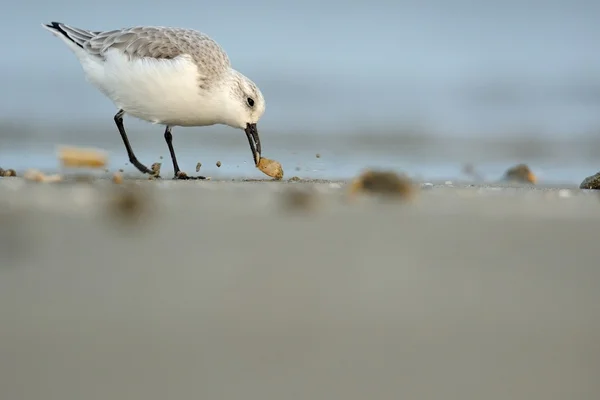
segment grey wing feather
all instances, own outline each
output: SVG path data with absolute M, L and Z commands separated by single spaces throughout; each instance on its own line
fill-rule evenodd
M 88 34 L 94 35 L 83 43 L 83 48 L 89 53 L 99 57 L 104 58 L 106 52 L 111 49 L 117 49 L 121 51 L 132 59 L 144 58 L 171 59 L 184 54 L 190 55 L 202 72 L 207 75 L 217 75 L 230 67 L 230 61 L 224 50 L 212 39 L 206 35 L 194 30 L 175 28 L 151 27 L 135 27 L 126 29 L 101 32 L 91 32 L 87 31 L 77 32 L 81 35 Z
M 71 27 L 62 23 L 56 22 L 52 22 L 48 24 L 43 24 L 46 28 L 54 31 L 61 34 L 73 42 L 80 47 L 83 48 L 85 43 L 97 35 L 100 32 L 94 32 L 77 28 Z
M 77 28 L 58 22 L 53 22 L 43 25 L 48 29 L 63 36 L 85 51 L 90 55 L 104 61 L 109 50 L 119 50 L 131 60 L 148 58 L 168 60 L 184 55 L 189 56 L 197 66 L 201 86 L 207 86 L 209 81 L 214 81 L 215 77 L 219 76 L 230 69 L 230 61 L 226 53 L 215 41 L 205 34 L 191 29 L 159 27 L 135 27 L 117 30 L 105 31 L 93 31 Z
M 230 61 L 226 53 L 215 41 L 205 34 L 191 29 L 159 27 L 136 27 L 107 31 L 92 31 L 74 27 L 58 22 L 53 22 L 44 26 L 63 35 L 91 55 L 105 60 L 107 50 L 118 49 L 131 59 L 153 58 L 158 59 L 172 59 L 181 55 L 189 55 L 197 65 L 200 73 L 205 77 L 219 75 L 230 68 Z

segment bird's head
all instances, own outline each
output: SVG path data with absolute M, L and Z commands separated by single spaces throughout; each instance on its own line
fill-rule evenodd
M 239 72 L 232 69 L 224 82 L 223 90 L 224 102 L 222 117 L 225 124 L 235 128 L 243 129 L 248 137 L 249 143 L 252 150 L 255 163 L 257 166 L 260 159 L 261 148 L 257 125 L 265 110 L 265 100 L 259 88 L 248 78 Z

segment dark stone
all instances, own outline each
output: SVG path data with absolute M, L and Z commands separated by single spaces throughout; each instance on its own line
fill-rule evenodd
M 599 172 L 594 175 L 588 177 L 583 180 L 583 181 L 580 185 L 581 190 L 582 189 L 587 189 L 600 190 L 600 172 Z

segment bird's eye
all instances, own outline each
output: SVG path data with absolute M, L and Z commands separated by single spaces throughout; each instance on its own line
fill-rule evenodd
M 248 105 L 251 107 L 255 106 L 254 105 L 254 100 L 252 98 L 248 97 L 247 100 Z

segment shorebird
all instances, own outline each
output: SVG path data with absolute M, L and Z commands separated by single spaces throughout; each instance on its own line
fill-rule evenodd
M 205 34 L 191 29 L 145 26 L 134 27 L 108 31 L 93 31 L 77 28 L 56 22 L 41 25 L 61 39 L 74 52 L 83 68 L 87 80 L 111 100 L 118 109 L 114 119 L 127 151 L 130 162 L 142 173 L 154 174 L 151 170 L 139 161 L 133 151 L 124 128 L 123 119 L 125 114 L 156 124 L 165 125 L 164 137 L 167 143 L 173 164 L 176 179 L 203 179 L 204 177 L 189 177 L 180 171 L 173 146 L 172 129 L 176 126 L 206 126 L 220 124 L 245 130 L 256 166 L 261 159 L 261 147 L 257 124 L 265 110 L 265 100 L 257 85 L 243 74 L 232 68 L 228 56 L 218 43 Z

